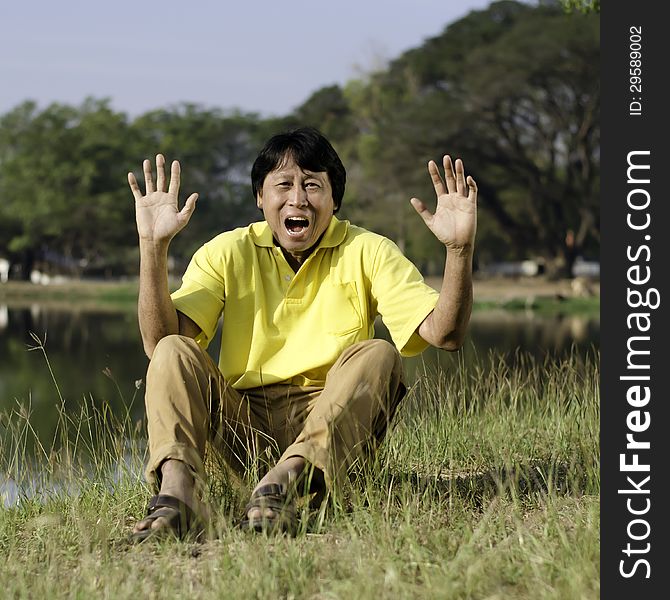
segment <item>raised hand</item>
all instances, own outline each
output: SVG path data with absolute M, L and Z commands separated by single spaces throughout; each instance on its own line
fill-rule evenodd
M 433 214 L 419 198 L 412 198 L 411 203 L 433 234 L 450 249 L 460 252 L 471 251 L 474 244 L 476 227 L 477 187 L 473 178 L 469 176 L 465 179 L 463 163 L 459 158 L 455 162 L 455 174 L 450 156 L 445 154 L 443 161 L 445 176 L 443 181 L 436 163 L 431 160 L 428 164 L 428 169 L 437 197 L 437 206 Z
M 180 211 L 178 204 L 178 196 L 180 185 L 180 165 L 178 161 L 172 161 L 169 186 L 166 192 L 165 165 L 165 160 L 162 154 L 157 154 L 156 159 L 156 183 L 153 178 L 150 160 L 143 160 L 143 169 L 146 191 L 144 196 L 133 173 L 128 173 L 128 181 L 135 200 L 137 229 L 141 240 L 153 242 L 169 242 L 180 230 L 184 228 L 190 219 L 195 207 L 198 194 L 191 194 Z

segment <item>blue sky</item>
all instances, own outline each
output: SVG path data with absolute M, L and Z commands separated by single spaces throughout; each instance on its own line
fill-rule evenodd
M 304 101 L 312 92 L 325 85 L 346 82 L 440 33 L 447 24 L 489 4 L 489 0 L 420 0 L 396 2 L 342 0 L 327 2 L 296 0 L 291 2 L 206 0 L 141 2 L 128 0 L 75 0 L 18 2 L 4 0 L 0 5 L 0 115 L 29 98 L 44 106 L 53 101 L 77 105 L 87 96 L 110 98 L 113 107 L 134 116 L 151 109 L 186 101 L 206 106 L 283 115 Z

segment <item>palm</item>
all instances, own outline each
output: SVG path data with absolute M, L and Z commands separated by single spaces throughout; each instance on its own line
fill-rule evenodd
M 161 154 L 156 157 L 157 179 L 154 185 L 150 161 L 144 160 L 143 167 L 146 189 L 146 194 L 142 195 L 134 175 L 130 173 L 128 177 L 130 186 L 136 201 L 136 222 L 139 235 L 141 239 L 158 242 L 171 240 L 188 222 L 195 206 L 197 194 L 193 194 L 187 199 L 183 208 L 179 211 L 178 200 L 178 195 L 180 184 L 180 166 L 176 160 L 172 164 L 169 188 L 165 192 L 164 159 Z
M 179 218 L 177 198 L 168 193 L 156 191 L 146 195 L 136 202 L 136 217 L 139 237 L 158 239 L 168 239 L 174 236 L 183 226 Z
M 475 182 L 471 177 L 465 178 L 462 161 L 457 160 L 455 174 L 449 156 L 445 156 L 443 160 L 445 172 L 445 179 L 443 180 L 435 163 L 430 161 L 428 168 L 437 198 L 437 205 L 434 213 L 431 213 L 423 202 L 415 198 L 412 199 L 412 204 L 433 234 L 449 248 L 461 249 L 473 246 L 476 229 L 476 211 L 477 189 Z

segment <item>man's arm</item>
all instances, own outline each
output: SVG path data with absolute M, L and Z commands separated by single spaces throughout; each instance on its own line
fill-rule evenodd
M 156 158 L 157 179 L 154 185 L 150 161 L 144 160 L 143 165 L 146 192 L 143 196 L 133 173 L 128 173 L 128 181 L 136 203 L 136 220 L 139 238 L 140 258 L 140 274 L 138 304 L 138 319 L 145 352 L 150 359 L 157 343 L 165 336 L 178 333 L 194 337 L 200 332 L 199 328 L 191 319 L 176 311 L 169 294 L 167 263 L 169 243 L 172 239 L 188 222 L 193 212 L 198 194 L 191 194 L 182 209 L 178 210 L 178 195 L 180 183 L 180 165 L 176 160 L 172 163 L 169 187 L 167 191 L 164 171 L 165 163 L 164 157 L 159 154 Z
M 437 205 L 435 213 L 431 213 L 423 202 L 415 198 L 410 201 L 430 230 L 446 246 L 446 258 L 443 281 L 435 309 L 424 320 L 416 331 L 424 340 L 434 346 L 452 351 L 460 348 L 464 339 L 472 308 L 472 264 L 476 226 L 476 211 L 477 189 L 475 181 L 470 177 L 465 178 L 463 164 L 460 158 L 456 160 L 454 173 L 450 156 L 446 155 L 443 160 L 445 176 L 443 180 L 435 163 L 430 161 L 428 168 L 437 196 Z

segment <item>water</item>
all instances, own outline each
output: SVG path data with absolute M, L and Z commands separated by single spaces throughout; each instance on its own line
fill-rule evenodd
M 148 361 L 143 351 L 134 310 L 107 310 L 92 306 L 39 304 L 20 306 L 0 306 L 0 442 L 6 431 L 2 420 L 12 411 L 24 415 L 30 413 L 30 425 L 48 452 L 54 438 L 61 405 L 69 412 L 78 415 L 83 404 L 98 406 L 109 405 L 114 413 L 123 420 L 128 414 L 138 426 L 143 416 L 143 381 Z M 405 359 L 406 378 L 410 384 L 419 373 L 438 366 L 447 370 L 466 368 L 476 360 L 480 365 L 491 354 L 502 356 L 512 365 L 519 351 L 541 359 L 559 359 L 570 351 L 585 354 L 599 348 L 599 316 L 539 316 L 533 313 L 494 311 L 475 311 L 466 343 L 461 353 L 448 353 L 430 348 L 417 358 Z M 71 480 L 42 482 L 38 476 L 24 474 L 25 466 L 22 462 L 9 469 L 13 474 L 0 472 L 0 504 L 13 507 L 21 497 L 41 497 L 65 485 L 74 485 Z M 24 438 L 21 462 L 37 451 L 30 431 Z M 383 327 L 378 327 L 378 336 L 389 337 Z M 12 421 L 25 423 L 24 419 L 12 417 Z M 218 346 L 215 338 L 211 347 Z
M 140 415 L 142 408 L 142 392 L 137 390 L 136 382 L 143 379 L 148 362 L 143 352 L 134 311 L 112 311 L 81 306 L 56 306 L 33 304 L 19 307 L 0 307 L 0 412 L 6 412 L 19 406 L 30 407 L 32 425 L 47 439 L 54 428 L 62 396 L 66 410 L 77 412 L 80 404 L 87 401 L 99 404 L 107 401 L 118 413 L 130 404 L 135 415 Z M 46 354 L 35 348 L 38 344 L 31 336 L 31 332 L 42 340 Z
M 109 403 L 117 415 L 125 415 L 128 410 L 133 418 L 141 419 L 143 411 L 143 381 L 148 361 L 143 351 L 134 310 L 112 310 L 83 306 L 34 304 L 14 307 L 0 306 L 0 413 L 26 406 L 31 412 L 31 423 L 45 440 L 52 436 L 62 396 L 67 411 L 77 412 L 82 401 L 96 404 Z M 492 352 L 505 355 L 512 362 L 517 348 L 543 360 L 547 355 L 558 359 L 573 347 L 582 354 L 599 347 L 599 316 L 539 316 L 532 313 L 496 311 L 476 311 L 473 315 L 467 341 L 460 356 L 430 348 L 419 357 L 405 360 L 406 379 L 411 383 L 418 371 L 437 364 L 447 369 L 458 368 L 459 361 L 466 367 L 478 358 L 485 358 Z M 43 341 L 47 360 L 30 333 L 38 336 Z M 381 327 L 379 333 L 382 337 L 386 334 Z

